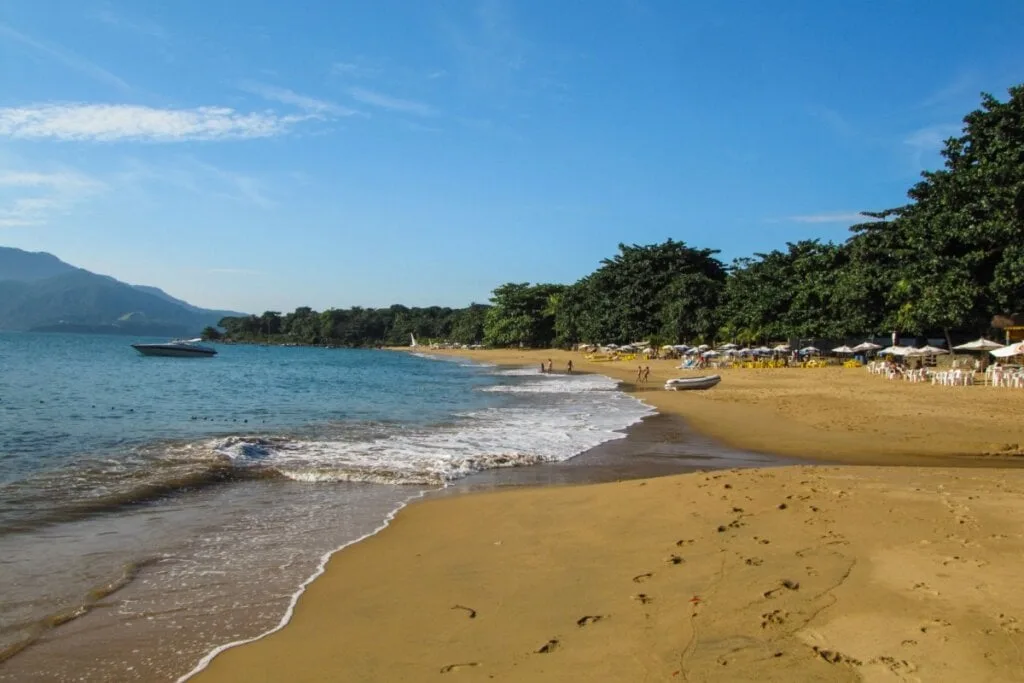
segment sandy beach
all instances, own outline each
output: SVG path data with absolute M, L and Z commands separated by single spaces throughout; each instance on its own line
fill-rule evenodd
M 402 511 L 387 530 L 337 554 L 300 600 L 290 624 L 263 640 L 225 652 L 195 679 L 201 681 L 535 681 L 760 681 L 1014 681 L 1024 679 L 1024 592 L 1017 577 L 1024 544 L 1024 470 L 1013 469 L 1024 438 L 1019 419 L 1024 393 L 983 387 L 937 387 L 890 382 L 850 369 L 734 370 L 711 392 L 662 392 L 673 363 L 658 361 L 638 395 L 665 413 L 682 415 L 694 428 L 738 448 L 871 466 L 819 465 L 716 471 L 594 485 L 519 489 L 423 501 Z M 636 365 L 581 363 L 581 356 L 555 352 L 479 352 L 472 357 L 489 362 L 537 365 L 549 356 L 560 369 L 571 356 L 578 369 L 632 380 Z

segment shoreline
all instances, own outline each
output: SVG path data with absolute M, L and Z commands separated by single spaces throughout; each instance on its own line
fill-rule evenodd
M 620 382 L 620 389 L 648 403 L 659 412 L 682 416 L 695 432 L 737 450 L 830 464 L 989 467 L 1024 468 L 1024 424 L 1014 417 L 1024 411 L 1024 391 L 979 386 L 947 387 L 889 381 L 855 368 L 720 369 L 697 372 L 676 370 L 677 360 L 590 362 L 581 353 L 558 350 L 429 350 L 423 354 L 461 357 L 485 363 L 534 367 L 551 358 L 558 374 L 571 358 L 576 371 L 604 375 Z M 662 390 L 665 380 L 690 374 L 720 374 L 724 380 L 711 390 L 673 392 Z M 634 382 L 637 365 L 651 366 L 650 382 L 639 386 Z M 408 347 L 391 350 L 409 352 Z
M 1024 520 L 1024 471 L 969 468 L 1013 463 L 1013 459 L 961 457 L 946 440 L 943 451 L 920 457 L 931 467 L 908 467 L 907 457 L 865 448 L 858 465 L 884 458 L 904 467 L 803 465 L 702 472 L 604 484 L 526 487 L 427 498 L 403 509 L 388 528 L 333 556 L 286 627 L 258 641 L 223 652 L 194 680 L 322 680 L 329 670 L 360 680 L 447 680 L 453 672 L 465 680 L 623 680 L 680 680 L 726 673 L 735 680 L 894 680 L 918 673 L 963 680 L 984 670 L 988 680 L 1017 680 L 1024 670 L 1018 655 L 1024 642 L 1024 593 L 1015 585 L 1014 559 L 1024 547 L 1017 525 Z M 498 365 L 531 365 L 527 359 L 457 353 Z M 659 557 L 641 561 L 637 543 L 649 543 Z M 579 369 L 621 379 L 621 374 L 578 364 Z M 759 582 L 765 590 L 727 607 Z M 507 618 L 504 625 L 483 617 L 496 612 Z M 652 626 L 667 637 L 649 641 Z M 1000 632 L 1004 641 L 984 640 Z

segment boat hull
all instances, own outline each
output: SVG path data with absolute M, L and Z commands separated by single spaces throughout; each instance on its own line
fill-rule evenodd
M 711 375 L 699 377 L 672 379 L 668 380 L 665 384 L 665 389 L 674 391 L 691 390 L 704 390 L 712 388 L 721 381 L 720 375 Z
M 145 356 L 184 357 L 212 357 L 218 354 L 216 350 L 205 348 L 188 347 L 154 344 L 149 345 L 145 344 L 132 344 L 133 348 L 141 354 Z

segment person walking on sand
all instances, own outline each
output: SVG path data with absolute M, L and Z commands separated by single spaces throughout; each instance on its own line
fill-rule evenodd
M 571 359 L 570 359 L 567 364 L 567 370 L 568 374 L 572 374 L 573 372 L 573 363 Z
M 643 366 L 638 366 L 636 378 L 636 382 L 639 383 L 642 381 L 643 370 Z
M 551 373 L 552 371 L 553 373 L 553 363 L 551 359 L 549 358 L 547 362 L 547 372 Z
M 643 369 L 642 380 L 643 383 L 647 383 L 647 382 L 649 378 L 650 370 L 649 366 L 645 366 Z

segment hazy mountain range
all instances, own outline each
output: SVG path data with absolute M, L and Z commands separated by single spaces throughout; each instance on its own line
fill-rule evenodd
M 190 336 L 228 316 L 244 315 L 237 312 L 204 309 L 174 297 L 155 287 L 129 284 L 73 266 L 48 253 L 27 252 L 16 248 L 0 247 L 0 330 L 25 330 L 83 332 L 168 336 Z

